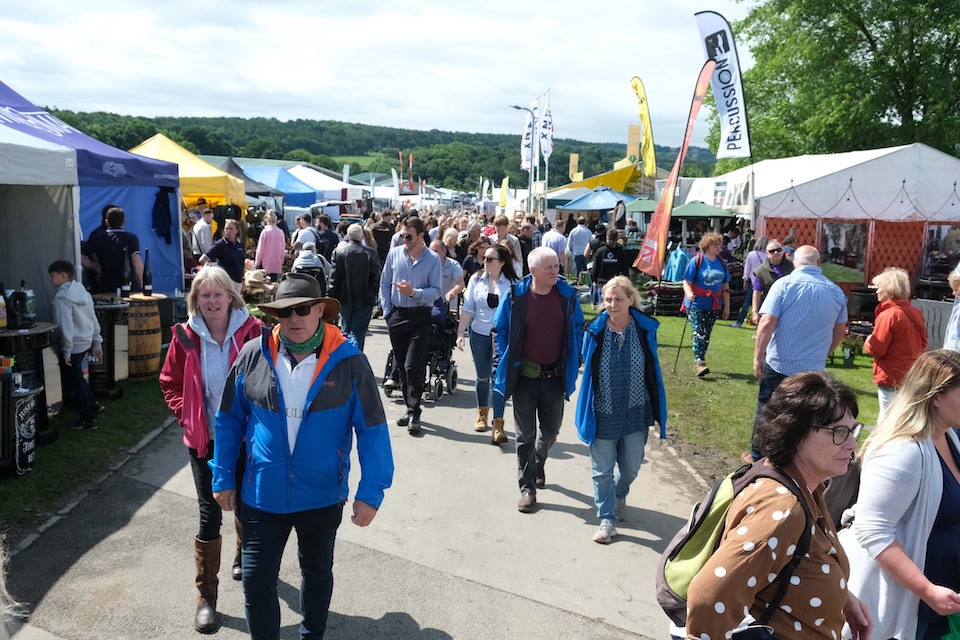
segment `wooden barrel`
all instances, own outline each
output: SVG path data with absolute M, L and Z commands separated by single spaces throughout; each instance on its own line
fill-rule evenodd
M 140 294 L 134 294 L 126 299 L 130 304 L 126 312 L 128 331 L 128 359 L 129 379 L 133 382 L 150 380 L 158 376 L 161 366 L 161 352 L 162 342 L 160 316 L 157 295 L 148 297 Z

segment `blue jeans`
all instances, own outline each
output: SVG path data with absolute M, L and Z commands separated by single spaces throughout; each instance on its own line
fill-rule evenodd
M 631 484 L 636 478 L 644 458 L 649 429 L 645 427 L 639 430 L 616 439 L 596 438 L 590 449 L 594 494 L 598 517 L 602 520 L 608 520 L 616 524 L 618 520 L 615 509 L 617 499 L 625 498 L 629 492 Z
M 760 459 L 763 455 L 759 449 L 756 440 L 756 430 L 760 420 L 764 407 L 769 400 L 775 390 L 779 385 L 787 376 L 776 371 L 765 362 L 764 365 L 764 377 L 759 381 L 758 400 L 753 428 L 753 432 L 751 438 L 752 456 L 754 460 Z
M 280 610 L 277 593 L 277 584 L 282 555 L 292 528 L 297 531 L 298 555 L 302 576 L 300 591 L 300 603 L 303 619 L 299 631 L 301 640 L 322 638 L 325 631 L 333 588 L 333 563 L 336 532 L 342 518 L 343 502 L 328 507 L 286 514 L 271 514 L 245 504 L 240 514 L 243 542 L 242 562 L 247 626 L 252 640 L 278 640 L 280 636 Z
M 357 344 L 358 348 L 362 351 L 364 347 L 365 339 L 372 313 L 372 307 L 366 306 L 351 306 L 343 305 L 340 312 L 342 318 L 344 331 L 352 335 Z
M 496 353 L 492 335 L 485 336 L 477 333 L 470 329 L 469 334 L 470 345 L 476 369 L 476 394 L 478 407 L 484 407 L 493 406 L 493 418 L 503 418 L 505 411 L 505 400 L 501 394 L 492 389 L 491 377 L 496 368 Z
M 576 274 L 578 277 L 580 273 L 586 270 L 588 262 L 588 258 L 582 255 L 574 255 L 573 257 L 576 270 Z

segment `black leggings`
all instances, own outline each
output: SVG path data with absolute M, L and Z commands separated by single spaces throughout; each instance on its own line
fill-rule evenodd
M 212 486 L 212 472 L 207 463 L 213 458 L 214 442 L 210 441 L 207 457 L 200 458 L 196 449 L 189 448 L 190 461 L 198 498 L 200 520 L 197 538 L 202 541 L 211 541 L 220 537 L 220 529 L 222 522 L 222 510 L 213 497 Z M 238 480 L 236 498 L 236 514 L 238 518 L 241 507 L 240 491 L 246 463 L 245 442 L 241 445 L 236 467 L 236 472 L 235 476 Z

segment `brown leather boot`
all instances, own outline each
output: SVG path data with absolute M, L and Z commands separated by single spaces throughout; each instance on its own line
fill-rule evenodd
M 478 407 L 475 428 L 474 428 L 476 432 L 485 432 L 488 428 L 488 417 L 489 407 Z
M 218 590 L 218 576 L 222 540 L 220 536 L 214 540 L 208 541 L 195 540 L 196 585 L 198 590 L 198 604 L 195 619 L 195 627 L 198 632 L 206 634 L 214 633 L 220 629 L 221 622 L 216 610 Z
M 491 444 L 498 445 L 503 444 L 508 442 L 508 438 L 504 431 L 504 418 L 494 418 L 492 422 L 493 430 L 491 436 Z
M 242 580 L 242 526 L 239 519 L 235 514 L 236 546 L 235 556 L 232 568 L 232 578 L 237 581 Z

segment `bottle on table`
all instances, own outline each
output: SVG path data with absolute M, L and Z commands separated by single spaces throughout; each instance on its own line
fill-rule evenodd
M 131 271 L 128 250 L 125 246 L 123 249 L 121 289 L 122 297 L 126 298 L 130 296 L 131 292 Z
M 146 296 L 153 296 L 152 273 L 150 265 L 149 249 L 145 249 L 145 254 L 143 274 L 142 281 L 143 279 L 143 294 Z

